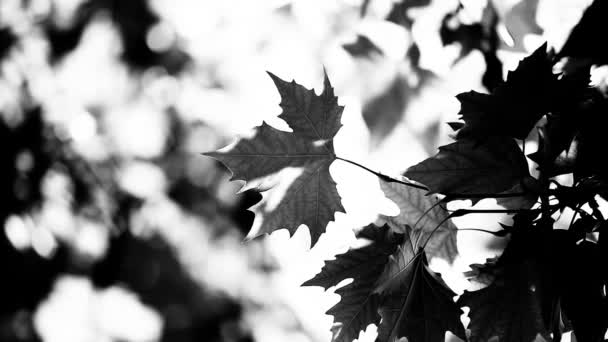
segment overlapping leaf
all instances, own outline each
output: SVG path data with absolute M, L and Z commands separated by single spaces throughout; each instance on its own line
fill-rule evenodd
M 583 241 L 575 246 L 571 254 L 570 265 L 566 271 L 569 276 L 564 281 L 562 300 L 564 312 L 571 322 L 574 333 L 578 341 L 585 342 L 597 342 L 604 341 L 604 336 L 608 327 L 608 299 L 605 294 L 605 281 L 603 271 L 605 271 L 605 259 L 601 259 L 601 249 L 598 244 L 587 241 Z
M 345 279 L 352 278 L 352 283 L 342 287 L 335 292 L 341 296 L 340 301 L 326 313 L 334 316 L 335 329 L 333 341 L 349 342 L 358 338 L 360 331 L 365 330 L 369 324 L 376 324 L 381 320 L 378 312 L 380 296 L 373 293 L 377 281 L 384 269 L 390 255 L 395 252 L 399 241 L 399 237 L 390 232 L 387 226 L 379 227 L 370 224 L 358 236 L 371 240 L 370 244 L 364 247 L 350 250 L 343 254 L 336 256 L 335 260 L 327 261 L 320 273 L 303 284 L 303 286 L 320 286 L 326 289 L 336 285 Z
M 497 136 L 486 139 L 483 143 L 478 143 L 472 140 L 460 140 L 448 145 L 440 147 L 437 154 L 408 169 L 404 175 L 409 178 L 426 185 L 434 193 L 441 193 L 445 194 L 456 193 L 462 194 L 483 193 L 499 193 L 512 187 L 529 174 L 526 159 L 513 139 L 506 137 Z
M 558 341 L 568 325 L 568 321 L 564 318 L 561 302 L 562 295 L 568 292 L 564 282 L 564 274 L 570 271 L 570 257 L 573 251 L 574 241 L 569 231 L 545 231 L 524 229 L 516 219 L 516 224 L 509 229 L 513 235 L 511 241 L 499 259 L 489 259 L 485 265 L 470 265 L 473 270 L 469 275 L 473 275 L 475 281 L 489 286 L 477 291 L 466 291 L 459 299 L 458 304 L 470 307 L 469 316 L 471 320 L 469 325 L 471 342 L 487 341 L 497 337 L 499 341 L 531 342 L 541 338 L 547 341 Z
M 245 189 L 256 188 L 266 193 L 265 199 L 254 208 L 256 217 L 248 238 L 253 238 L 285 227 L 292 235 L 301 224 L 305 224 L 309 229 L 313 246 L 325 230 L 328 222 L 333 220 L 335 212 L 345 212 L 335 185 L 328 168 L 335 158 L 332 139 L 341 127 L 340 120 L 343 108 L 339 106 L 328 78 L 325 76 L 325 88 L 322 94 L 318 95 L 293 81 L 289 84 L 269 72 L 281 96 L 280 107 L 284 110 L 279 117 L 285 120 L 293 132 L 280 131 L 264 123 L 256 129 L 255 135 L 251 138 L 243 139 L 218 152 L 206 153 L 224 163 L 233 173 L 232 179 L 246 180 Z
M 384 273 L 381 277 L 376 291 L 383 295 L 382 304 L 379 311 L 382 319 L 378 329 L 379 340 L 393 342 L 405 337 L 411 342 L 444 342 L 446 331 L 450 331 L 462 339 L 466 339 L 460 316 L 462 312 L 456 305 L 453 300 L 455 293 L 451 291 L 438 275 L 429 269 L 425 252 L 418 249 L 425 240 L 416 238 L 420 235 L 413 233 L 391 258 Z
M 387 182 L 380 179 L 380 186 L 386 197 L 393 201 L 399 207 L 400 213 L 394 217 L 385 217 L 389 225 L 398 232 L 405 234 L 408 226 L 415 230 L 420 230 L 424 240 L 431 238 L 425 249 L 426 253 L 433 257 L 437 256 L 450 262 L 453 262 L 458 253 L 457 244 L 457 228 L 448 217 L 449 213 L 438 204 L 439 200 L 436 195 L 425 195 L 426 191 L 396 182 Z
M 470 342 L 485 342 L 496 336 L 502 342 L 532 342 L 539 336 L 550 342 L 549 332 L 543 321 L 542 312 L 542 305 L 540 293 L 536 288 L 535 275 L 529 264 L 525 263 L 516 268 L 509 269 L 507 273 L 495 278 L 492 284 L 481 290 L 470 292 L 466 291 L 459 299 L 459 304 L 470 307 L 469 315 L 471 322 L 468 328 L 471 329 Z M 481 279 L 490 274 L 492 272 L 483 272 Z
M 489 137 L 500 135 L 522 139 L 526 138 L 530 131 L 539 119 L 547 112 L 552 100 L 552 93 L 557 77 L 552 71 L 553 63 L 547 53 L 547 47 L 545 43 L 533 53 L 521 61 L 516 70 L 510 71 L 505 82 L 495 88 L 491 94 L 485 94 L 473 91 L 459 94 L 457 98 L 461 103 L 461 109 L 459 113 L 465 124 L 457 133 L 457 138 L 473 138 L 477 140 L 484 140 Z

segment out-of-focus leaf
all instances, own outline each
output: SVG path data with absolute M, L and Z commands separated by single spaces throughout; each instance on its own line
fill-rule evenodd
M 489 138 L 481 144 L 472 140 L 460 140 L 454 143 L 440 147 L 437 154 L 408 169 L 404 175 L 409 178 L 426 185 L 432 193 L 448 194 L 453 193 L 465 194 L 478 193 L 496 193 L 504 191 L 510 188 L 525 177 L 529 175 L 527 163 L 524 156 L 513 139 L 499 136 Z
M 378 55 L 380 56 L 383 55 L 383 51 L 366 36 L 359 34 L 355 41 L 342 45 L 342 46 L 348 53 L 354 57 L 367 58 L 371 58 Z
M 522 52 L 526 51 L 524 44 L 524 39 L 526 35 L 539 35 L 543 33 L 542 28 L 537 24 L 536 19 L 539 0 L 523 0 L 518 2 L 513 6 L 509 8 L 506 12 L 499 13 L 512 41 L 513 46 L 503 45 L 504 48 Z M 495 3 L 499 1 L 491 1 Z
M 341 296 L 340 301 L 326 313 L 334 317 L 334 332 L 333 341 L 350 342 L 358 338 L 360 331 L 365 330 L 369 324 L 379 324 L 380 316 L 377 311 L 379 306 L 379 296 L 373 292 L 378 278 L 382 273 L 390 255 L 394 253 L 398 246 L 399 242 L 398 236 L 391 232 L 387 226 L 379 227 L 370 224 L 358 235 L 371 240 L 370 244 L 361 248 L 351 249 L 345 253 L 337 256 L 334 260 L 326 261 L 322 270 L 313 278 L 305 282 L 302 286 L 320 286 L 326 289 L 336 285 L 345 279 L 352 278 L 352 283 L 342 287 L 335 292 Z
M 408 11 L 413 8 L 420 7 L 425 7 L 429 5 L 431 1 L 429 0 L 402 0 L 394 3 L 386 19 L 386 20 L 402 26 L 410 30 L 413 23 L 413 21 L 409 15 Z
M 497 32 L 497 25 L 499 21 L 499 17 L 494 6 L 489 3 L 484 9 L 481 18 L 479 22 L 470 23 L 470 9 L 465 4 L 461 3 L 457 10 L 446 15 L 443 20 L 439 33 L 443 44 L 446 45 L 457 43 L 461 45 L 460 55 L 456 62 L 466 56 L 474 50 L 480 51 L 483 55 L 486 65 L 486 70 L 482 78 L 482 83 L 488 90 L 492 90 L 502 82 L 502 63 L 496 54 L 499 44 L 499 40 Z
M 0 61 L 2 61 L 9 53 L 11 49 L 17 41 L 17 38 L 10 28 L 6 27 L 0 27 Z
M 380 179 L 380 186 L 386 197 L 392 200 L 399 207 L 400 213 L 394 217 L 386 218 L 391 227 L 401 233 L 406 233 L 411 228 L 424 235 L 421 241 L 426 241 L 430 235 L 431 239 L 424 250 L 432 257 L 439 257 L 451 263 L 458 254 L 457 243 L 457 228 L 448 217 L 449 213 L 445 209 L 438 205 L 439 200 L 436 195 L 425 195 L 426 191 L 412 187 L 396 182 L 386 182 Z
M 406 80 L 402 76 L 397 76 L 387 90 L 369 101 L 363 108 L 363 119 L 369 128 L 372 142 L 377 144 L 389 135 L 403 118 L 408 101 L 415 90 L 409 87 Z
M 286 227 L 292 235 L 301 224 L 306 224 L 310 232 L 312 246 L 316 243 L 329 221 L 333 220 L 335 212 L 344 211 L 335 183 L 329 172 L 329 166 L 336 158 L 333 146 L 333 138 L 341 126 L 340 119 L 344 107 L 339 106 L 328 78 L 325 76 L 325 89 L 320 96 L 294 82 L 285 82 L 274 75 L 270 74 L 281 95 L 281 105 L 283 112 L 279 117 L 285 120 L 294 132 L 280 131 L 264 123 L 256 129 L 255 137 L 240 140 L 235 144 L 220 152 L 213 152 L 204 154 L 222 161 L 233 173 L 233 179 L 241 179 L 246 181 L 245 189 L 274 187 L 277 183 L 287 181 L 281 172 L 288 168 L 297 168 L 300 172 L 287 189 L 280 201 L 274 208 L 268 208 L 268 200 L 263 200 L 255 208 L 256 218 L 248 237 L 252 238 Z

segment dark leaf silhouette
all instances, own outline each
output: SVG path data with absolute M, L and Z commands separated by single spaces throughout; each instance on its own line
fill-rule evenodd
M 604 181 L 608 181 L 608 167 L 599 156 L 603 155 L 605 141 L 604 134 L 604 129 L 608 123 L 608 115 L 605 114 L 608 110 L 608 100 L 598 95 L 592 103 L 578 113 L 586 119 L 579 121 L 580 129 L 574 140 L 576 147 L 575 153 L 572 157 L 574 160 L 574 177 L 578 180 L 595 175 Z
M 244 189 L 258 188 L 263 191 L 280 183 L 284 184 L 291 179 L 285 175 L 287 169 L 296 169 L 298 174 L 284 193 L 283 197 L 278 199 L 282 194 L 272 189 L 266 192 L 266 198 L 255 207 L 256 218 L 248 237 L 252 238 L 286 227 L 292 235 L 302 223 L 309 228 L 312 245 L 316 243 L 329 221 L 333 220 L 335 212 L 344 211 L 334 181 L 329 172 L 329 166 L 336 159 L 332 140 L 341 126 L 340 121 L 343 107 L 339 106 L 328 78 L 325 76 L 325 89 L 320 96 L 298 84 L 285 82 L 274 75 L 270 74 L 281 95 L 281 105 L 283 112 L 279 117 L 285 120 L 294 132 L 280 131 L 264 123 L 256 129 L 256 133 L 252 138 L 242 139 L 220 152 L 205 153 L 223 162 L 233 173 L 233 179 L 247 180 Z M 272 197 L 274 201 L 281 201 L 273 208 L 268 208 L 268 197 Z
M 544 324 L 542 317 L 541 299 L 536 291 L 536 285 L 532 279 L 535 275 L 531 265 L 525 263 L 517 270 L 515 269 L 499 278 L 486 288 L 472 292 L 465 292 L 458 301 L 461 305 L 470 307 L 469 316 L 471 320 L 469 327 L 471 331 L 470 342 L 487 341 L 497 336 L 500 341 L 525 341 L 532 342 L 539 335 L 549 342 L 549 333 Z M 486 281 L 489 271 L 484 271 L 482 281 Z
M 605 29 L 605 19 L 608 14 L 608 2 L 601 0 L 595 0 L 591 5 L 584 13 L 581 19 L 571 32 L 566 42 L 560 51 L 559 56 L 565 56 L 589 59 L 595 64 L 604 64 L 608 63 L 608 50 L 606 44 L 598 43 L 589 38 Z
M 460 140 L 454 143 L 440 147 L 438 153 L 422 162 L 409 168 L 404 175 L 409 178 L 426 185 L 434 193 L 441 193 L 445 194 L 454 193 L 466 194 L 475 193 L 496 193 L 504 191 L 512 187 L 518 182 L 529 174 L 526 160 L 516 143 L 512 139 L 504 137 L 493 137 L 480 144 L 472 140 Z
M 575 247 L 571 257 L 571 264 L 568 270 L 569 275 L 565 281 L 563 300 L 563 307 L 566 315 L 572 323 L 572 327 L 578 341 L 600 342 L 604 340 L 604 335 L 608 326 L 608 299 L 606 298 L 602 270 L 603 264 L 598 268 L 596 261 L 606 259 L 600 259 L 601 253 L 599 246 L 595 243 L 584 241 Z
M 457 98 L 461 104 L 460 115 L 466 125 L 457 132 L 458 139 L 467 138 L 474 138 L 478 140 L 483 140 L 496 135 L 502 135 L 522 139 L 526 138 L 530 131 L 536 123 L 547 111 L 551 103 L 551 92 L 558 77 L 552 73 L 553 64 L 547 53 L 547 47 L 545 43 L 532 54 L 521 61 L 516 70 L 510 71 L 505 82 L 496 87 L 491 94 L 485 94 L 473 91 L 459 94 Z
M 474 291 L 465 291 L 458 302 L 461 306 L 466 306 L 470 308 L 469 316 L 471 320 L 468 328 L 471 332 L 470 337 L 471 342 L 487 341 L 496 337 L 501 341 L 513 341 L 532 342 L 538 337 L 542 337 L 545 341 L 550 341 L 550 332 L 543 318 L 543 290 L 541 283 L 540 267 L 536 258 L 532 257 L 529 248 L 533 241 L 529 240 L 530 236 L 523 236 L 522 231 L 516 231 L 512 239 L 499 259 L 488 259 L 485 265 L 471 265 L 472 271 L 468 275 L 473 275 L 475 281 L 488 286 L 480 290 Z M 514 229 L 523 229 L 516 225 Z
M 564 272 L 569 272 L 575 244 L 574 235 L 568 231 L 541 231 L 542 223 L 532 223 L 530 217 L 517 219 L 513 227 L 508 227 L 512 233 L 512 238 L 502 255 L 498 258 L 488 259 L 485 265 L 471 265 L 472 271 L 467 273 L 476 282 L 488 286 L 478 291 L 466 291 L 459 299 L 459 304 L 470 308 L 469 316 L 472 321 L 469 325 L 471 342 L 486 341 L 496 336 L 501 341 L 533 341 L 538 338 L 548 341 L 560 339 L 563 332 L 569 329 L 568 313 L 563 310 L 563 294 L 568 292 L 564 284 Z

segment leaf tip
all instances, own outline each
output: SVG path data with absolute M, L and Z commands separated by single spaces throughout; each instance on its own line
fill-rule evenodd
M 266 72 L 272 80 L 276 87 L 280 89 L 280 87 L 288 82 L 282 79 L 275 74 L 270 71 L 267 70 Z

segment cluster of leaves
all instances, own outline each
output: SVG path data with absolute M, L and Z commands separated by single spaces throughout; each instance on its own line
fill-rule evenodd
M 542 44 L 488 94 L 471 91 L 459 95 L 461 121 L 452 123 L 455 142 L 441 147 L 437 154 L 409 168 L 401 179 L 392 178 L 367 169 L 378 176 L 384 194 L 399 206 L 400 214 L 395 217 L 382 217 L 384 226 L 368 225 L 357 236 L 370 242 L 363 247 L 354 248 L 326 263 L 320 273 L 302 285 L 330 288 L 352 278 L 352 283 L 337 289 L 342 300 L 327 312 L 334 316 L 333 341 L 353 341 L 370 323 L 378 326 L 379 341 L 396 341 L 405 336 L 409 341 L 444 341 L 447 330 L 464 340 L 475 342 L 496 338 L 500 341 L 560 340 L 564 332 L 573 331 L 579 341 L 602 341 L 608 325 L 608 278 L 606 234 L 608 224 L 599 207 L 598 201 L 608 199 L 608 170 L 602 158 L 603 134 L 608 116 L 608 99 L 598 90 L 589 86 L 591 62 L 578 64 L 555 74 L 559 59 Z M 344 211 L 328 166 L 337 159 L 361 166 L 336 155 L 331 141 L 340 127 L 341 109 L 326 75 L 324 92 L 320 95 L 294 82 L 286 82 L 270 74 L 281 95 L 282 117 L 294 132 L 283 132 L 263 123 L 251 138 L 241 140 L 219 152 L 207 153 L 226 165 L 233 173 L 233 178 L 246 181 L 246 189 L 257 188 L 267 194 L 255 208 L 256 217 L 250 238 L 286 227 L 292 235 L 301 224 L 308 226 L 313 246 L 336 213 Z M 479 212 L 499 212 L 514 214 L 512 224 L 493 234 L 511 238 L 503 254 L 480 265 L 471 265 L 470 280 L 486 286 L 479 290 L 466 292 L 455 301 L 456 295 L 428 265 L 427 259 L 437 257 L 452 262 L 457 255 L 455 227 L 451 218 Z M 506 209 L 495 210 L 463 209 L 448 211 L 444 204 L 456 199 L 469 199 L 474 204 L 482 198 L 496 198 Z M 566 210 L 574 213 L 568 229 L 556 229 L 556 219 Z M 470 307 L 467 335 L 461 321 L 462 307 Z M 537 140 L 539 150 L 526 156 L 525 147 L 528 140 Z M 572 175 L 573 182 L 565 182 L 563 175 Z

